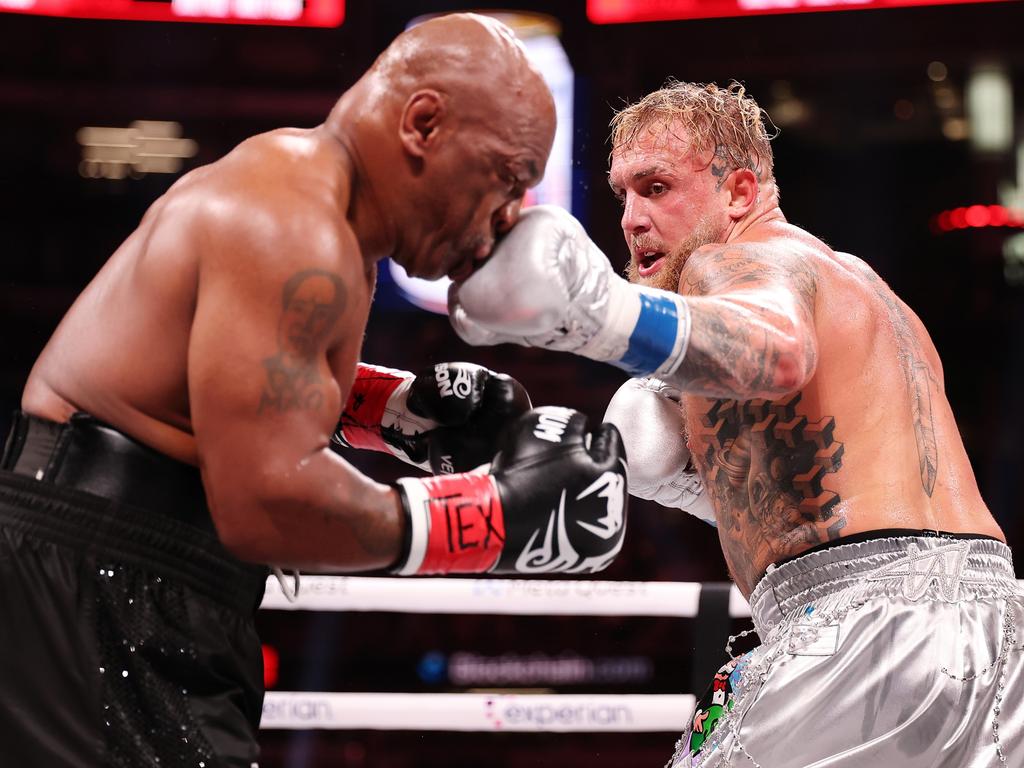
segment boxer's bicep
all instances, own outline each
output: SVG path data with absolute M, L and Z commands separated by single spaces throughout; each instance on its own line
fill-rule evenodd
M 327 445 L 341 407 L 341 392 L 327 359 L 344 335 L 349 291 L 331 253 L 320 256 L 307 250 L 299 259 L 267 245 L 259 251 L 213 259 L 201 269 L 189 351 L 189 388 L 193 428 L 207 491 L 214 510 L 260 504 L 268 496 L 287 493 L 284 480 Z
M 760 251 L 756 246 L 740 245 L 701 249 L 692 256 L 680 278 L 680 293 L 689 297 L 692 328 L 687 354 L 679 368 L 688 392 L 712 398 L 745 399 L 760 397 L 772 398 L 800 388 L 813 375 L 817 357 L 817 341 L 814 328 L 815 278 L 811 266 L 794 255 Z

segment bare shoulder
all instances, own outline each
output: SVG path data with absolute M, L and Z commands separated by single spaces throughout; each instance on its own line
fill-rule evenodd
M 357 241 L 346 218 L 347 178 L 318 150 L 316 142 L 305 132 L 287 129 L 251 137 L 197 178 L 186 193 L 195 207 L 195 231 L 203 261 L 230 262 L 222 266 L 255 265 L 269 260 L 285 269 L 291 264 L 326 269 L 357 277 L 365 272 Z
M 767 237 L 763 239 L 704 246 L 691 254 L 680 275 L 679 292 L 685 295 L 706 296 L 721 294 L 786 290 L 792 292 L 809 308 L 813 306 L 817 290 L 821 251 L 800 239 L 788 237 Z

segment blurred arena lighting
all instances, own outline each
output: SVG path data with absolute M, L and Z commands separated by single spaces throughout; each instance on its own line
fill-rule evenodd
M 557 122 L 555 137 L 543 180 L 528 193 L 524 205 L 551 203 L 571 211 L 572 197 L 573 124 L 575 74 L 559 38 L 562 29 L 555 18 L 538 13 L 518 12 L 476 11 L 505 23 L 514 30 L 525 46 L 529 59 L 540 71 L 554 96 Z M 388 269 L 401 295 L 412 304 L 422 309 L 441 314 L 447 314 L 447 293 L 450 282 L 447 278 L 431 281 L 410 277 L 401 266 L 389 259 Z M 411 28 L 435 15 L 428 15 L 413 18 L 406 27 Z
M 945 80 L 948 74 L 948 70 L 945 64 L 940 61 L 933 61 L 928 64 L 926 71 L 930 80 L 934 82 L 941 82 Z
M 773 123 L 779 127 L 792 127 L 808 121 L 811 116 L 811 110 L 807 102 L 800 99 L 794 94 L 791 83 L 785 79 L 772 82 L 770 90 L 772 101 L 768 109 Z
M 948 117 L 943 121 L 942 128 L 943 135 L 948 139 L 952 141 L 961 141 L 967 138 L 969 134 L 968 123 L 963 117 Z
M 688 19 L 741 16 L 758 14 L 853 10 L 857 9 L 984 2 L 989 0 L 698 0 L 607 0 L 587 0 L 587 17 L 594 24 L 606 24 L 680 20 Z
M 969 137 L 972 148 L 984 152 L 1008 152 L 1013 145 L 1013 107 L 1012 84 L 1004 66 L 997 63 L 990 62 L 976 65 L 970 72 L 965 89 L 965 105 L 969 128 Z
M 986 205 L 977 204 L 969 206 L 965 206 L 943 211 L 931 218 L 931 225 L 934 233 L 944 233 L 960 229 L 994 227 L 1024 228 L 1024 211 L 1010 208 L 1002 205 Z
M 1004 276 L 1007 284 L 1013 286 L 1024 286 L 1024 232 L 1007 238 L 1003 245 L 1004 267 Z
M 171 0 L 171 5 L 176 15 L 184 17 L 203 17 L 249 19 L 273 19 L 293 22 L 301 17 L 303 10 L 303 0 Z
M 263 644 L 262 649 L 264 685 L 267 689 L 273 688 L 277 685 L 279 672 L 279 653 L 275 647 L 267 644 Z
M 123 179 L 130 176 L 136 178 L 149 173 L 178 173 L 181 169 L 183 159 L 193 157 L 198 151 L 198 144 L 192 139 L 182 138 L 182 126 L 176 122 L 139 120 L 132 123 L 126 128 L 87 126 L 78 130 L 76 137 L 82 149 L 79 172 L 84 178 L 105 179 Z
M 0 0 L 0 11 L 72 18 L 92 18 L 167 22 L 165 21 L 324 27 L 337 27 L 343 22 L 345 13 L 344 0 L 8 0 Z

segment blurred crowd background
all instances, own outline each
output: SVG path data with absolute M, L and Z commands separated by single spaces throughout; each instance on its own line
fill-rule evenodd
M 674 78 L 702 82 L 741 81 L 780 128 L 773 143 L 783 208 L 791 221 L 871 264 L 929 327 L 944 363 L 946 388 L 985 500 L 1019 552 L 1024 545 L 1024 90 L 1024 3 L 1008 2 L 899 6 L 900 0 L 835 3 L 786 0 L 581 0 L 460 4 L 438 0 L 111 0 L 0 0 L 0 254 L 0 427 L 5 431 L 33 360 L 72 301 L 155 199 L 184 172 L 220 157 L 247 136 L 279 126 L 315 126 L 395 35 L 421 16 L 457 10 L 501 11 L 541 57 L 560 102 L 560 139 L 547 184 L 536 195 L 572 209 L 617 267 L 629 257 L 618 225 L 620 209 L 606 186 L 608 121 L 615 109 Z M 692 653 L 701 628 L 685 619 L 452 616 L 264 612 L 259 620 L 277 663 L 271 685 L 282 690 L 388 691 L 545 690 L 565 692 L 692 693 Z M 264 766 L 562 766 L 658 766 L 668 758 L 675 738 L 663 734 L 537 735 L 309 731 L 263 733 Z M 364 361 L 413 370 L 447 360 L 470 360 L 513 375 L 527 386 L 535 404 L 571 405 L 598 420 L 625 373 L 580 358 L 515 347 L 469 348 L 456 337 L 443 315 L 430 311 L 431 293 L 385 267 L 364 345 Z M 721 582 L 727 578 L 713 529 L 679 512 L 636 501 L 623 554 L 602 579 Z M 587 660 L 588 676 L 515 674 L 515 662 Z M 406 467 L 381 455 L 349 454 L 353 463 L 382 482 L 407 474 Z M 58 14 L 162 18 L 183 12 L 221 15 L 222 23 L 62 17 Z M 487 675 L 487 662 L 505 659 L 501 680 Z M 677 16 L 676 20 L 626 21 L 630 16 Z

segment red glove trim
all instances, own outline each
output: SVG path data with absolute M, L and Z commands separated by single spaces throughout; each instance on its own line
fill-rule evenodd
M 495 480 L 490 474 L 462 474 L 400 481 L 406 492 L 407 503 L 418 508 L 410 509 L 409 524 L 414 527 L 411 538 L 412 545 L 407 562 L 399 571 L 404 574 L 443 574 L 452 572 L 479 573 L 488 571 L 497 563 L 505 542 L 505 532 L 503 510 Z
M 413 377 L 411 373 L 360 363 L 341 417 L 341 432 L 345 440 L 352 448 L 391 452 L 381 435 L 381 424 L 388 401 L 395 389 L 405 380 Z

